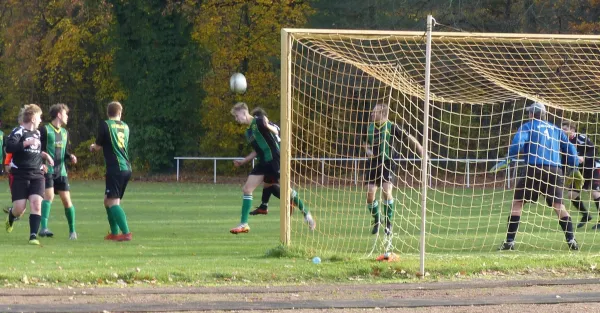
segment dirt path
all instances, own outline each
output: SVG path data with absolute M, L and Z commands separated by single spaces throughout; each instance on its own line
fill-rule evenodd
M 250 310 L 254 312 L 282 312 L 292 310 L 305 313 L 314 312 L 425 312 L 429 313 L 444 312 L 546 312 L 600 312 L 600 279 L 589 279 L 573 280 L 564 279 L 558 280 L 502 281 L 482 281 L 409 284 L 353 285 L 329 285 L 270 287 L 185 287 L 67 288 L 55 288 L 0 289 L 0 312 L 183 312 L 238 312 Z

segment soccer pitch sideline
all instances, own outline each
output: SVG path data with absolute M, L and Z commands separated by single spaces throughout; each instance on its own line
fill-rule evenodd
M 273 198 L 269 215 L 250 218 L 252 229 L 249 234 L 231 235 L 228 230 L 239 222 L 240 204 L 240 185 L 132 182 L 129 186 L 123 204 L 134 236 L 131 242 L 104 241 L 108 226 L 102 201 L 104 185 L 103 181 L 74 181 L 71 185 L 73 202 L 76 208 L 78 241 L 68 241 L 68 229 L 59 197 L 55 198 L 50 216 L 49 228 L 55 232 L 54 238 L 41 238 L 41 246 L 27 245 L 28 231 L 27 215 L 20 221 L 16 222 L 14 231 L 9 234 L 3 233 L 0 242 L 0 284 L 4 286 L 32 286 L 92 284 L 103 285 L 125 284 L 190 284 L 199 285 L 242 284 L 289 284 L 361 281 L 366 282 L 383 282 L 418 279 L 419 254 L 402 254 L 400 263 L 380 263 L 362 256 L 322 256 L 322 264 L 314 264 L 310 261 L 313 256 L 300 249 L 282 249 L 279 245 L 279 201 Z M 507 253 L 480 253 L 428 254 L 426 267 L 428 274 L 427 279 L 454 279 L 458 276 L 475 277 L 532 273 L 538 275 L 562 273 L 585 276 L 596 272 L 596 258 L 593 254 L 551 253 L 537 253 L 516 251 Z M 4 186 L 0 195 L 3 203 L 9 204 L 8 186 Z M 259 203 L 260 191 L 255 193 L 255 204 Z M 319 227 L 326 227 L 326 221 L 319 221 Z M 300 215 L 296 213 L 292 219 L 301 219 Z

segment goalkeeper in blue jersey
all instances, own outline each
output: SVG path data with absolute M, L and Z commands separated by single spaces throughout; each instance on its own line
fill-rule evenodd
M 582 213 L 581 220 L 577 227 L 578 228 L 582 227 L 593 218 L 581 200 L 580 195 L 583 190 L 590 190 L 598 211 L 600 211 L 600 171 L 596 157 L 595 144 L 585 134 L 577 133 L 576 123 L 565 119 L 561 124 L 563 130 L 567 135 L 571 143 L 576 147 L 579 157 L 580 165 L 579 170 L 583 177 L 583 185 L 577 186 L 575 184 L 566 186 L 569 190 L 568 195 L 571 200 L 573 205 Z M 600 222 L 591 228 L 598 230 L 600 227 Z
M 537 102 L 526 108 L 530 120 L 521 126 L 515 135 L 509 148 L 508 159 L 516 159 L 519 154 L 523 157 L 526 165 L 526 173 L 524 177 L 519 178 L 516 184 L 507 230 L 506 239 L 500 247 L 499 250 L 514 250 L 514 242 L 518 228 L 524 202 L 536 202 L 540 194 L 546 198 L 546 202 L 552 205 L 559 219 L 559 224 L 564 232 L 568 247 L 572 250 L 578 250 L 579 248 L 574 236 L 571 218 L 563 203 L 564 174 L 562 170 L 561 153 L 566 155 L 566 166 L 577 167 L 579 163 L 576 147 L 568 141 L 567 135 L 561 129 L 546 121 L 546 109 L 544 105 Z

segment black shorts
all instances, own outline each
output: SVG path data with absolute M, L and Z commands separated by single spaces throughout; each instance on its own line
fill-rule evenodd
M 260 163 L 256 164 L 252 170 L 249 175 L 264 175 L 264 183 L 275 184 L 279 182 L 280 174 L 280 170 L 279 163 L 275 161 L 270 161 L 272 162 L 268 162 Z
M 546 204 L 563 204 L 563 194 L 564 178 L 562 170 L 560 167 L 544 165 L 540 166 L 532 165 L 526 165 L 526 173 L 524 177 L 520 177 L 517 181 L 514 194 L 514 200 L 523 200 L 529 202 L 537 202 L 540 194 L 546 198 Z
M 595 168 L 593 169 L 588 169 L 584 170 L 582 174 L 584 178 L 584 184 L 582 188 L 584 190 L 590 190 L 600 191 L 600 169 Z
M 397 167 L 395 163 L 391 160 L 386 160 L 382 162 L 377 159 L 372 159 L 367 162 L 367 168 L 366 166 L 367 174 L 367 184 L 373 184 L 379 186 L 383 183 L 386 182 L 394 184 L 395 182 L 396 175 L 395 175 Z
M 117 172 L 106 173 L 105 179 L 105 183 L 106 187 L 105 190 L 105 194 L 106 198 L 111 199 L 122 199 L 126 190 L 127 185 L 132 173 L 129 171 L 121 171 Z
M 45 189 L 54 188 L 54 192 L 56 195 L 60 191 L 69 191 L 70 187 L 67 176 L 56 176 L 52 174 L 46 174 L 45 177 Z
M 17 175 L 11 175 L 12 178 L 10 184 L 12 200 L 13 202 L 18 200 L 29 199 L 29 196 L 34 195 L 44 196 L 45 187 L 44 177 L 40 175 L 39 177 L 25 177 Z

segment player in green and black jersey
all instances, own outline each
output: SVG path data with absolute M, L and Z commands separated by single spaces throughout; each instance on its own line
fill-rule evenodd
M 40 130 L 42 150 L 52 157 L 54 161 L 54 166 L 47 166 L 47 172 L 45 175 L 45 191 L 44 198 L 41 209 L 41 229 L 39 233 L 39 237 L 52 237 L 53 233 L 48 229 L 48 221 L 51 208 L 55 193 L 60 196 L 64 209 L 69 228 L 69 239 L 73 240 L 77 240 L 77 234 L 75 228 L 75 208 L 72 203 L 70 195 L 70 187 L 67 176 L 67 172 L 65 164 L 67 158 L 74 164 L 78 162 L 76 156 L 66 151 L 69 145 L 68 136 L 68 132 L 63 126 L 67 125 L 69 109 L 67 105 L 63 104 L 56 104 L 50 107 L 49 112 L 51 119 L 51 123 L 44 125 Z
M 367 181 L 368 186 L 367 199 L 367 205 L 371 214 L 374 219 L 372 233 L 374 234 L 378 233 L 380 224 L 379 204 L 375 197 L 378 187 L 381 186 L 382 190 L 386 220 L 386 226 L 385 231 L 387 235 L 391 234 L 392 228 L 392 220 L 394 209 L 394 200 L 392 192 L 397 164 L 393 159 L 397 155 L 395 147 L 397 142 L 404 140 L 408 140 L 416 149 L 420 156 L 422 153 L 422 147 L 415 137 L 409 134 L 405 129 L 389 120 L 389 107 L 384 104 L 376 104 L 373 109 L 370 116 L 372 121 L 368 126 L 366 137 L 363 146 L 369 159 L 367 163 L 368 176 Z
M 125 192 L 127 185 L 132 173 L 131 165 L 128 152 L 129 134 L 129 128 L 127 124 L 121 120 L 122 111 L 123 109 L 121 104 L 115 101 L 108 104 L 107 112 L 109 119 L 100 123 L 96 142 L 90 146 L 90 150 L 95 151 L 103 150 L 104 157 L 106 165 L 105 192 L 104 204 L 107 214 L 110 227 L 110 233 L 104 238 L 107 240 L 124 241 L 128 241 L 132 239 L 132 235 L 129 229 L 125 213 L 120 204 Z
M 276 136 L 279 134 L 278 129 L 269 124 L 268 118 L 261 114 L 254 115 L 250 114 L 246 104 L 239 102 L 232 108 L 231 113 L 235 118 L 238 123 L 250 125 L 245 133 L 246 140 L 253 149 L 251 153 L 242 160 L 235 160 L 233 165 L 238 166 L 251 162 L 254 158 L 258 158 L 258 163 L 254 167 L 249 176 L 242 190 L 243 192 L 242 214 L 240 224 L 229 231 L 234 234 L 243 233 L 247 233 L 250 229 L 248 225 L 248 217 L 252 206 L 253 192 L 267 177 L 269 181 L 279 182 L 280 170 L 280 151 L 279 142 Z M 292 189 L 292 200 L 302 213 L 311 230 L 313 230 L 316 226 L 315 222 L 308 210 L 298 196 L 297 192 Z M 277 190 L 275 195 L 279 194 L 279 185 L 274 185 Z

